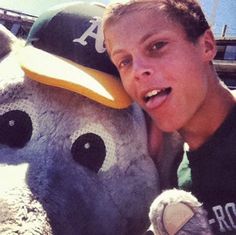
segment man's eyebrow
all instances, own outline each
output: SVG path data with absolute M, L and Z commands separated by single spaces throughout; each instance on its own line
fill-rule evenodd
M 153 33 L 148 33 L 144 35 L 139 41 L 139 43 L 143 43 L 146 39 L 153 35 Z M 118 50 L 114 50 L 111 54 L 111 56 L 113 56 L 120 53 L 124 52 L 124 50 L 122 49 L 116 49 Z
M 153 33 L 148 33 L 146 34 L 142 37 L 141 38 L 139 41 L 139 43 L 143 43 L 144 42 L 150 37 L 154 34 L 156 33 L 151 32 Z
M 118 49 L 116 50 L 111 53 L 111 57 L 113 57 L 113 56 L 121 53 L 125 51 L 122 49 Z
M 139 41 L 140 44 L 146 41 L 148 38 L 157 33 L 158 32 L 148 32 L 148 33 L 141 37 L 141 39 Z M 114 50 L 110 55 L 112 57 L 117 54 L 124 52 L 126 50 L 120 49 L 116 49 L 118 50 Z
M 140 44 L 144 42 L 149 38 L 155 35 L 157 39 L 162 39 L 167 37 L 167 34 L 166 30 L 160 30 L 162 31 L 156 30 L 151 30 L 153 31 L 149 32 L 142 36 L 140 40 L 139 41 Z

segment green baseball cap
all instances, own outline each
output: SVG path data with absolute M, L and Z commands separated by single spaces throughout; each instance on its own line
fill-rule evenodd
M 124 89 L 119 78 L 119 75 L 115 67 L 111 62 L 104 46 L 103 34 L 101 26 L 101 20 L 105 8 L 102 4 L 79 2 L 72 2 L 58 5 L 44 12 L 34 23 L 29 33 L 27 40 L 26 45 L 20 54 L 20 62 L 23 69 L 28 77 L 51 86 L 56 86 L 76 92 L 109 107 L 120 109 L 128 107 L 132 102 L 130 98 Z

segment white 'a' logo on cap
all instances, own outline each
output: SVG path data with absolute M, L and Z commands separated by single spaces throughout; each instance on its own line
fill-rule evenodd
M 86 40 L 89 36 L 95 39 L 95 48 L 98 53 L 102 53 L 106 50 L 103 43 L 104 40 L 102 31 L 101 26 L 101 17 L 93 17 L 93 19 L 89 21 L 91 24 L 89 28 L 82 34 L 80 38 L 77 38 L 73 40 L 73 42 L 77 42 L 84 46 L 87 45 L 87 41 Z M 94 32 L 97 27 L 97 33 Z

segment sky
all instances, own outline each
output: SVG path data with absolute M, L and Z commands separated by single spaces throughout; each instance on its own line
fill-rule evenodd
M 212 29 L 216 36 L 220 36 L 222 32 L 224 25 L 228 25 L 227 26 L 226 36 L 232 36 L 236 37 L 236 0 L 200 0 L 201 3 L 206 16 L 207 16 L 208 20 L 212 25 Z M 77 0 L 0 0 L 0 8 L 5 8 L 22 12 L 38 16 L 44 11 L 50 7 L 60 3 L 76 1 Z M 95 0 L 96 2 L 100 2 L 106 4 L 110 2 L 110 0 Z M 94 2 L 94 0 L 86 0 L 86 2 Z

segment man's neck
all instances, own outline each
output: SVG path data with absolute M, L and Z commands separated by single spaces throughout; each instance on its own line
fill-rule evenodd
M 201 146 L 202 144 L 206 142 L 209 137 L 213 135 L 216 130 L 218 129 L 225 119 L 236 103 L 236 101 L 232 93 L 228 90 L 224 88 L 220 85 L 216 85 L 214 92 L 207 97 L 206 100 L 198 110 L 193 117 L 179 132 L 183 139 L 188 143 L 190 150 L 195 150 Z

